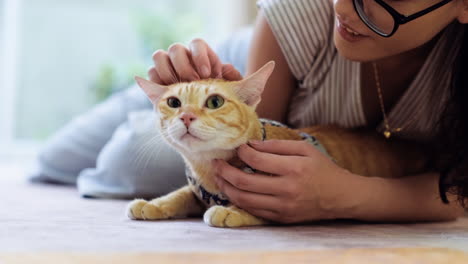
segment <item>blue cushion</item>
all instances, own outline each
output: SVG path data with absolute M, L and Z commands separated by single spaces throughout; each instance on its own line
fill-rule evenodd
M 169 192 L 185 184 L 184 165 L 181 157 L 162 141 L 155 126 L 155 115 L 148 99 L 138 87 L 134 86 L 116 94 L 87 112 L 77 117 L 60 130 L 49 139 L 39 154 L 34 168 L 28 178 L 33 181 L 62 183 L 67 184 L 77 184 L 80 194 L 85 197 L 108 198 L 133 198 L 140 197 L 145 198 L 156 197 Z M 240 31 L 221 43 L 215 48 L 221 60 L 225 63 L 231 63 L 244 74 L 247 52 L 253 29 L 248 28 Z
M 135 85 L 124 91 L 115 94 L 108 99 L 87 112 L 75 118 L 51 137 L 45 144 L 43 148 L 38 155 L 35 167 L 29 176 L 32 181 L 52 181 L 60 183 L 75 184 L 78 175 L 83 169 L 95 167 L 97 158 L 99 153 L 106 143 L 108 143 L 117 127 L 126 121 L 128 113 L 144 109 L 151 109 L 151 104 L 147 99 L 144 93 Z
M 149 109 L 144 111 L 130 113 L 126 122 L 119 126 L 109 142 L 104 146 L 97 159 L 96 168 L 88 168 L 82 171 L 79 175 L 77 183 L 80 194 L 86 197 L 127 198 L 133 198 L 137 196 L 141 198 L 149 198 L 159 196 L 176 189 L 186 184 L 184 161 L 181 156 L 170 147 L 162 138 L 156 126 L 156 116 L 153 110 Z

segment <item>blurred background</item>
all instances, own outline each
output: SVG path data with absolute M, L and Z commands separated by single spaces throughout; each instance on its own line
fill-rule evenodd
M 194 37 L 202 37 L 211 44 L 215 44 L 239 29 L 252 23 L 256 14 L 255 0 L 132 0 L 0 0 L 0 160 L 32 158 L 45 140 L 73 117 L 105 99 L 113 93 L 129 86 L 135 75 L 146 76 L 146 72 L 151 64 L 151 54 L 158 49 L 166 49 L 171 43 L 178 42 L 186 44 Z

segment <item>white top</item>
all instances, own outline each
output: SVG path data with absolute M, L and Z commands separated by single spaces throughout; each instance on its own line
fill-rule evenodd
M 334 18 L 332 0 L 261 0 L 257 4 L 264 12 L 266 18 L 286 58 L 288 64 L 299 85 L 294 94 L 289 108 L 288 123 L 295 127 L 302 127 L 320 124 L 334 124 L 349 128 L 367 126 L 361 98 L 361 63 L 348 60 L 340 55 L 337 51 L 333 40 Z M 434 127 L 438 118 L 450 81 L 450 68 L 457 53 L 461 42 L 460 24 L 454 23 L 445 29 L 419 72 L 408 89 L 404 93 L 387 115 L 391 128 L 405 126 L 404 130 L 394 135 L 405 138 L 417 140 L 428 140 L 433 137 Z M 384 132 L 384 125 L 383 120 L 376 130 Z M 414 114 L 418 115 L 411 122 L 407 124 Z

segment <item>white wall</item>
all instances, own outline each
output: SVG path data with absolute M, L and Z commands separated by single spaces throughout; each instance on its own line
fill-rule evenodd
M 103 63 L 116 63 L 129 61 L 138 56 L 138 46 L 137 39 L 130 27 L 125 1 L 96 1 L 88 0 L 72 1 L 50 0 L 23 0 L 26 2 L 22 11 L 22 21 L 23 29 L 21 33 L 19 68 L 20 75 L 17 90 L 20 97 L 16 104 L 17 114 L 16 132 L 23 138 L 46 136 L 50 131 L 65 123 L 70 117 L 86 110 L 90 105 L 90 84 Z
M 132 1 L 122 0 L 22 0 L 23 4 L 19 14 L 19 24 L 22 28 L 18 33 L 18 42 L 17 46 L 19 53 L 17 71 L 18 80 L 15 91 L 17 96 L 14 102 L 15 120 L 14 133 L 22 139 L 45 137 L 52 131 L 63 125 L 72 117 L 90 108 L 89 88 L 92 80 L 103 63 L 121 64 L 129 61 L 141 59 L 141 51 L 137 37 L 131 25 L 128 13 L 129 9 L 136 8 L 155 9 L 162 2 L 168 3 L 168 0 L 136 0 Z M 208 23 L 200 36 L 212 40 L 226 36 L 239 27 L 244 26 L 252 20 L 252 11 L 244 11 L 254 0 L 197 0 L 194 7 Z M 16 0 L 0 0 L 1 1 L 18 1 Z
M 5 21 L 5 15 L 4 10 L 5 0 L 0 0 L 0 97 L 1 95 L 1 91 L 3 90 L 2 86 L 4 82 L 4 73 L 3 75 L 4 68 L 3 70 L 4 65 L 3 65 L 2 61 L 4 61 L 4 31 L 5 25 L 4 27 Z M 2 110 L 0 110 L 0 125 L 1 127 L 2 119 Z
M 14 136 L 13 128 L 14 124 L 15 114 L 14 110 L 16 90 L 15 91 L 17 63 L 17 50 L 18 32 L 20 25 L 18 22 L 18 11 L 20 7 L 20 0 L 2 0 L 0 3 L 0 43 L 1 41 L 0 50 L 0 144 L 3 148 L 0 147 L 0 152 L 9 143 Z

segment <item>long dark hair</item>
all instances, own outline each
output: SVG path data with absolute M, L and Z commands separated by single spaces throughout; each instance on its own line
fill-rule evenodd
M 451 84 L 449 90 L 448 100 L 440 117 L 438 124 L 438 144 L 437 153 L 440 159 L 437 168 L 440 173 L 439 188 L 441 198 L 444 203 L 448 203 L 446 192 L 457 195 L 459 201 L 465 208 L 465 199 L 468 198 L 468 25 L 463 25 L 463 30 L 459 33 L 463 35 L 461 48 L 452 68 Z

